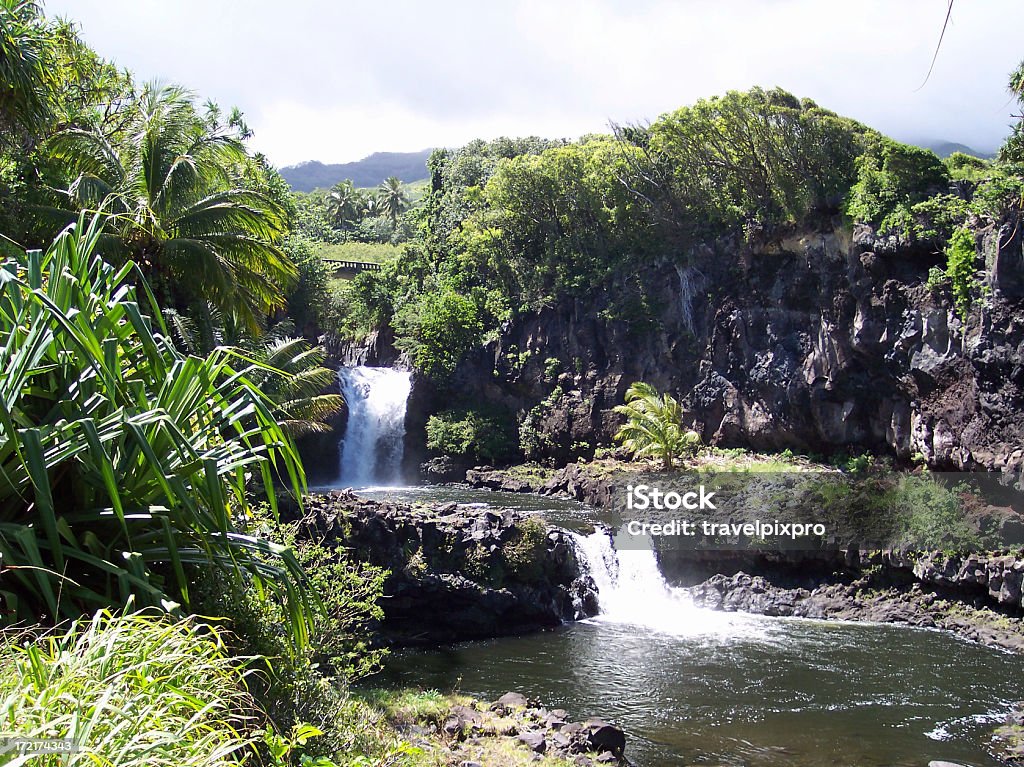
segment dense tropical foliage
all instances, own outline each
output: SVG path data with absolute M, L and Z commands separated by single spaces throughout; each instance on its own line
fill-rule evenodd
M 47 19 L 36 2 L 0 0 L 0 352 L 0 624 L 29 627 L 0 641 L 0 732 L 79 738 L 84 746 L 71 763 L 239 764 L 259 755 L 281 766 L 313 732 L 301 720 L 315 719 L 335 734 L 322 749 L 336 748 L 346 680 L 377 669 L 382 652 L 371 644 L 385 571 L 349 561 L 345 554 L 299 540 L 277 519 L 278 498 L 300 505 L 306 482 L 295 438 L 315 430 L 342 405 L 315 337 L 331 310 L 326 270 L 306 240 L 293 234 L 301 208 L 267 160 L 248 151 L 245 120 L 174 85 L 141 86 L 88 48 L 70 23 Z M 44 640 L 39 635 L 68 619 L 77 622 Z M 130 605 L 144 613 L 121 614 Z
M 260 368 L 226 347 L 202 357 L 183 355 L 145 312 L 149 301 L 132 283 L 145 286 L 132 262 L 118 268 L 104 262 L 96 252 L 102 219 L 83 220 L 61 234 L 46 252 L 34 251 L 0 265 L 0 361 L 6 373 L 0 384 L 0 553 L 5 571 L 3 594 L 7 616 L 19 619 L 70 617 L 135 596 L 144 604 L 189 603 L 188 565 L 215 561 L 237 572 L 241 568 L 290 590 L 297 627 L 305 627 L 299 592 L 301 573 L 292 556 L 239 533 L 233 516 L 247 509 L 247 474 L 257 477 L 272 500 L 275 471 L 284 471 L 296 493 L 303 491 L 302 469 L 292 442 L 275 417 L 275 402 L 252 383 L 250 376 Z M 262 554 L 279 554 L 279 563 L 263 561 Z
M 652 264 L 674 265 L 685 272 L 703 250 L 730 243 L 732 253 L 771 248 L 795 231 L 848 229 L 859 223 L 933 260 L 944 281 L 956 280 L 960 307 L 980 298 L 977 289 L 945 269 L 945 250 L 954 232 L 965 226 L 975 231 L 1021 207 L 1021 172 L 1013 159 L 1017 128 L 996 163 L 956 153 L 943 162 L 932 151 L 896 142 L 863 125 L 781 90 L 754 89 L 707 99 L 662 116 L 649 125 L 615 125 L 612 135 L 587 136 L 574 143 L 536 139 L 478 141 L 456 150 L 438 150 L 430 160 L 431 186 L 423 207 L 421 233 L 379 272 L 361 275 L 342 289 L 337 330 L 353 338 L 389 325 L 420 370 L 443 380 L 451 376 L 453 365 L 513 321 L 561 302 L 583 299 L 607 303 L 602 318 L 641 326 L 655 315 L 646 290 L 632 275 Z M 432 338 L 428 328 L 435 319 L 452 317 L 453 303 L 445 295 L 460 295 L 455 335 Z
M 143 613 L 116 615 L 102 610 L 91 619 L 77 620 L 65 634 L 47 638 L 36 644 L 5 643 L 0 648 L 0 732 L 16 732 L 35 739 L 59 737 L 80 743 L 80 750 L 67 755 L 9 756 L 13 764 L 75 765 L 116 764 L 120 767 L 141 767 L 145 765 L 178 765 L 182 767 L 208 767 L 237 765 L 254 743 L 253 721 L 257 711 L 256 703 L 244 687 L 245 664 L 230 656 L 219 631 L 192 619 L 171 623 Z
M 251 161 L 242 145 L 239 116 L 222 125 L 215 109 L 201 117 L 194 107 L 191 94 L 177 87 L 149 84 L 142 90 L 120 142 L 98 130 L 68 129 L 48 141 L 49 153 L 68 173 L 67 196 L 76 209 L 102 209 L 110 215 L 108 231 L 119 239 L 125 256 L 136 262 L 165 305 L 184 311 L 216 307 L 224 319 L 250 329 L 258 328 L 268 313 L 285 307 L 285 293 L 298 274 L 279 244 L 288 227 L 284 208 L 256 189 L 246 188 L 242 175 Z

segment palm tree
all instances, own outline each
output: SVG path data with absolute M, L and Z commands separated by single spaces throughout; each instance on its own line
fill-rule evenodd
M 691 430 L 684 430 L 682 423 L 682 408 L 670 394 L 659 394 L 653 386 L 643 382 L 634 382 L 627 391 L 624 405 L 615 406 L 614 412 L 624 415 L 628 419 L 614 437 L 619 442 L 637 458 L 659 457 L 665 470 L 673 469 L 676 458 L 695 453 L 701 443 L 700 435 Z
M 390 217 L 393 225 L 397 226 L 397 217 L 408 208 L 408 199 L 401 181 L 397 176 L 390 176 L 378 188 L 377 200 L 382 212 Z
M 125 257 L 134 261 L 157 290 L 178 309 L 217 308 L 226 318 L 254 330 L 269 312 L 285 307 L 285 290 L 294 283 L 298 271 L 278 245 L 287 228 L 286 212 L 266 196 L 244 187 L 239 178 L 249 158 L 235 128 L 202 119 L 197 113 L 190 93 L 178 87 L 150 83 L 140 93 L 136 115 L 118 143 L 99 132 L 71 128 L 59 134 L 48 144 L 53 157 L 66 167 L 73 180 L 66 193 L 77 208 L 101 207 L 110 214 L 108 229 L 120 241 Z
M 328 217 L 337 228 L 358 223 L 364 208 L 365 202 L 363 194 L 356 188 L 350 179 L 345 179 L 332 187 L 326 198 L 326 205 Z
M 999 160 L 1005 163 L 1020 165 L 1024 163 L 1024 116 L 1018 115 L 1016 124 L 1012 126 L 1012 131 L 999 151 Z M 1024 61 L 1022 61 L 1016 70 L 1011 73 L 1008 85 L 1008 89 L 1020 107 L 1024 108 Z
M 323 366 L 326 356 L 324 346 L 311 346 L 305 339 L 292 336 L 295 327 L 289 322 L 280 322 L 261 339 L 255 355 L 259 362 L 272 370 L 259 369 L 249 378 L 276 404 L 273 412 L 280 426 L 293 437 L 328 432 L 332 429 L 325 422 L 340 411 L 345 403 L 341 395 L 323 393 L 336 379 L 335 371 Z
M 28 0 L 0 0 L 0 101 L 0 131 L 7 132 L 17 128 L 31 128 L 39 125 L 45 116 L 46 94 L 53 84 L 53 79 L 47 66 L 48 49 L 52 36 L 48 30 L 39 5 Z

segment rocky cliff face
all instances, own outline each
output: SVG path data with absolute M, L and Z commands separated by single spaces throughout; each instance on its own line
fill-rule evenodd
M 561 462 L 591 452 L 595 442 L 609 443 L 618 421 L 611 411 L 634 380 L 644 380 L 681 398 L 706 442 L 766 450 L 790 449 L 828 454 L 842 450 L 886 452 L 908 460 L 917 453 L 933 468 L 997 470 L 1020 482 L 1024 455 L 1024 263 L 1021 222 L 1009 222 L 981 237 L 977 263 L 984 299 L 973 306 L 965 324 L 955 315 L 949 287 L 926 288 L 928 268 L 942 263 L 943 256 L 881 238 L 867 228 L 807 233 L 756 249 L 725 241 L 692 256 L 685 268 L 668 259 L 633 276 L 617 290 L 546 309 L 509 326 L 500 339 L 461 367 L 454 386 L 474 401 L 491 401 L 528 416 L 539 437 L 535 455 Z M 624 295 L 643 302 L 649 310 L 632 315 L 621 309 Z M 424 408 L 445 404 L 422 393 Z
M 596 591 L 590 577 L 582 573 L 567 532 L 547 528 L 540 519 L 511 511 L 496 512 L 453 503 L 425 506 L 377 502 L 359 498 L 348 491 L 307 497 L 299 534 L 348 551 L 354 558 L 390 570 L 385 586 L 383 636 L 391 643 L 401 645 L 426 644 L 492 637 L 548 628 L 597 613 Z

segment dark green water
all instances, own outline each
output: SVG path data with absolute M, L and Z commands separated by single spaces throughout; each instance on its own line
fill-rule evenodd
M 1021 659 L 963 643 L 943 634 L 884 626 L 844 625 L 776 619 L 750 619 L 719 634 L 674 636 L 626 624 L 580 624 L 546 634 L 463 644 L 443 650 L 401 652 L 390 659 L 389 683 L 459 691 L 491 699 L 509 690 L 521 691 L 551 707 L 564 707 L 577 717 L 600 715 L 628 731 L 628 755 L 639 765 L 707 764 L 758 767 L 782 765 L 926 765 L 930 759 L 947 759 L 972 765 L 995 764 L 984 752 L 989 729 L 1021 694 Z
M 847 624 L 714 613 L 693 607 L 683 595 L 665 586 L 650 552 L 621 552 L 610 573 L 596 573 L 606 614 L 595 620 L 536 635 L 462 644 L 441 650 L 397 652 L 376 684 L 419 686 L 492 698 L 511 690 L 520 691 L 550 707 L 566 708 L 576 718 L 598 715 L 622 726 L 628 735 L 627 755 L 638 765 L 723 765 L 750 767 L 832 765 L 909 767 L 943 759 L 968 765 L 995 765 L 986 750 L 990 730 L 1003 719 L 1011 703 L 1024 697 L 1024 659 L 968 643 L 943 633 L 880 625 Z M 593 536 L 584 543 L 596 569 L 601 567 L 601 549 L 614 560 L 615 553 Z M 557 513 L 584 521 L 585 509 L 558 508 Z M 516 499 L 477 494 L 475 498 L 511 506 Z M 548 499 L 530 498 L 527 504 L 551 504 Z

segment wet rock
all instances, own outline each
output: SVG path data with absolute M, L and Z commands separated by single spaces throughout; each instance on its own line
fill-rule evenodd
M 793 233 L 781 242 L 757 245 L 726 238 L 690 253 L 687 283 L 692 289 L 696 273 L 715 293 L 698 290 L 684 302 L 683 276 L 666 262 L 648 263 L 629 276 L 642 284 L 655 313 L 647 329 L 609 317 L 612 302 L 636 293 L 626 282 L 520 316 L 503 329 L 492 354 L 481 354 L 461 366 L 459 379 L 471 398 L 524 412 L 537 408 L 533 423 L 542 440 L 530 458 L 563 464 L 591 454 L 595 444 L 609 444 L 620 422 L 613 411 L 631 381 L 642 380 L 678 396 L 706 442 L 748 446 L 758 450 L 792 449 L 830 454 L 842 450 L 886 452 L 906 460 L 919 452 L 933 469 L 993 470 L 1020 484 L 1024 467 L 1024 422 L 1019 418 L 1024 324 L 1021 319 L 1024 273 L 1020 268 L 1024 223 L 1016 212 L 981 236 L 980 253 L 986 257 L 984 282 L 992 291 L 983 311 L 973 311 L 966 324 L 957 317 L 951 293 L 927 291 L 924 284 L 933 261 L 920 244 L 860 227 L 851 235 L 841 230 Z M 561 373 L 556 397 L 544 361 L 555 355 L 575 369 Z M 501 359 L 512 348 L 534 352 L 525 364 L 511 369 Z M 569 495 L 586 489 L 568 484 Z
M 957 583 L 937 593 L 932 584 L 905 581 L 910 573 L 898 569 L 876 577 L 884 582 L 887 577 L 891 579 L 887 586 L 874 583 L 869 578 L 843 583 L 822 583 L 811 589 L 776 585 L 761 577 L 740 573 L 729 576 L 720 574 L 688 589 L 696 605 L 715 609 L 812 618 L 898 623 L 927 628 L 938 628 L 954 632 L 968 639 L 1015 652 L 1024 652 L 1024 622 L 1016 611 L 1008 615 L 995 610 L 1001 608 L 994 601 L 992 609 L 978 604 L 977 586 L 963 585 L 963 597 L 957 600 Z M 1012 575 L 1014 558 L 1000 557 L 997 573 L 1000 581 L 1004 574 Z
M 432 483 L 448 483 L 464 481 L 469 464 L 455 459 L 450 456 L 440 456 L 428 460 L 420 465 L 420 476 L 425 480 Z
M 587 743 L 591 750 L 599 752 L 610 752 L 616 756 L 621 756 L 625 747 L 625 733 L 619 728 L 598 719 L 590 719 L 585 722 L 583 728 Z
M 572 746 L 572 740 L 567 735 L 561 732 L 555 731 L 549 735 L 549 740 L 552 746 L 555 750 L 566 751 Z
M 456 705 L 451 708 L 450 715 L 458 720 L 461 726 L 465 727 L 469 725 L 477 724 L 482 721 L 482 717 L 481 713 L 468 706 Z
M 548 712 L 544 718 L 544 723 L 547 728 L 557 730 L 562 728 L 567 723 L 568 715 L 566 711 L 562 709 L 556 709 Z

